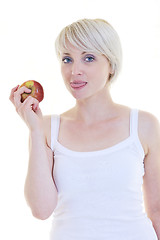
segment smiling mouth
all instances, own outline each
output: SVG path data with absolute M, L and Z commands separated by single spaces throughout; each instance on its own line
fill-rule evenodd
M 86 86 L 87 84 L 87 82 L 78 81 L 76 82 L 71 82 L 70 85 L 73 89 L 80 89 Z

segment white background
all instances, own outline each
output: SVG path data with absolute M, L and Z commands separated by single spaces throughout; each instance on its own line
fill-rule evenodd
M 65 88 L 60 73 L 58 61 L 55 54 L 54 45 L 55 38 L 61 29 L 66 25 L 81 18 L 103 18 L 110 22 L 118 32 L 122 43 L 123 51 L 123 69 L 121 74 L 111 89 L 113 99 L 120 103 L 148 111 L 160 118 L 160 94 L 159 96 L 160 69 L 160 0 L 108 0 L 104 1 L 100 0 L 70 0 L 64 1 L 60 0 L 56 1 L 52 0 L 6 0 L 0 3 L 0 107 L 1 111 L 0 122 L 1 145 L 0 172 L 0 239 L 7 240 L 11 239 L 24 240 L 32 239 L 45 240 L 49 239 L 49 233 L 51 225 L 51 218 L 45 221 L 41 221 L 32 217 L 30 210 L 26 204 L 23 192 L 24 183 L 27 169 L 28 153 L 28 129 L 15 111 L 13 106 L 8 99 L 11 88 L 30 79 L 34 79 L 38 81 L 43 85 L 45 92 L 45 97 L 40 106 L 44 114 L 60 113 L 73 106 L 74 101 Z

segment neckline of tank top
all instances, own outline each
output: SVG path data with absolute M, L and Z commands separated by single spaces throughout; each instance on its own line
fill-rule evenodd
M 133 134 L 128 136 L 128 137 L 121 141 L 113 145 L 113 146 L 98 150 L 88 151 L 77 151 L 70 149 L 69 148 L 64 146 L 56 139 L 55 146 L 55 153 L 56 151 L 56 150 L 66 155 L 80 157 L 93 157 L 97 156 L 110 154 L 117 151 L 122 149 L 126 147 L 130 144 L 135 142 L 138 149 L 139 153 L 142 158 L 144 158 L 145 154 L 144 155 L 144 150 L 141 144 L 139 139 L 135 138 L 135 137 Z

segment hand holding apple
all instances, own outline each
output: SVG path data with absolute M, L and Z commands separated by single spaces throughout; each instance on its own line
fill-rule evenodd
M 44 94 L 42 86 L 40 84 L 33 80 L 28 80 L 30 81 L 27 81 L 24 83 L 19 87 L 19 85 L 15 86 L 17 87 L 12 88 L 9 99 L 13 104 L 15 107 L 16 111 L 19 115 L 24 121 L 30 130 L 31 131 L 36 130 L 41 131 L 41 130 L 43 123 L 43 115 L 40 108 L 39 107 L 39 102 L 43 100 Z M 37 92 L 35 88 L 33 92 L 32 90 L 33 82 L 38 84 L 39 90 L 38 88 Z M 27 98 L 22 97 L 22 96 L 25 92 L 26 96 L 24 95 Z M 37 93 L 40 94 L 40 97 L 37 96 Z M 28 82 L 27 86 L 26 84 Z M 33 96 L 31 95 L 32 93 L 33 95 Z
M 44 93 L 42 85 L 38 82 L 34 80 L 29 80 L 25 82 L 18 88 L 20 88 L 24 86 L 30 89 L 32 91 L 29 93 L 25 93 L 25 92 L 21 94 L 21 102 L 25 102 L 23 101 L 29 96 L 31 96 L 35 98 L 40 102 L 42 101 L 44 97 Z

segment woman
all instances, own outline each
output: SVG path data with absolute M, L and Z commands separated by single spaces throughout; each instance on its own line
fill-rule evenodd
M 84 19 L 73 23 L 62 30 L 56 41 L 56 51 L 60 61 L 62 74 L 66 87 L 76 100 L 74 107 L 60 115 L 42 116 L 38 101 L 30 96 L 21 104 L 21 93 L 31 91 L 24 87 L 20 88 L 16 87 L 12 89 L 10 97 L 18 112 L 29 128 L 30 134 L 29 166 L 25 186 L 25 196 L 34 216 L 40 219 L 46 219 L 53 213 L 53 225 L 50 239 L 59 240 L 76 240 L 80 239 L 89 240 L 153 240 L 160 239 L 160 126 L 158 120 L 151 114 L 114 103 L 110 93 L 110 85 L 117 77 L 121 69 L 122 53 L 119 38 L 116 32 L 108 22 L 100 19 Z M 145 204 L 145 213 L 143 207 L 143 197 Z

